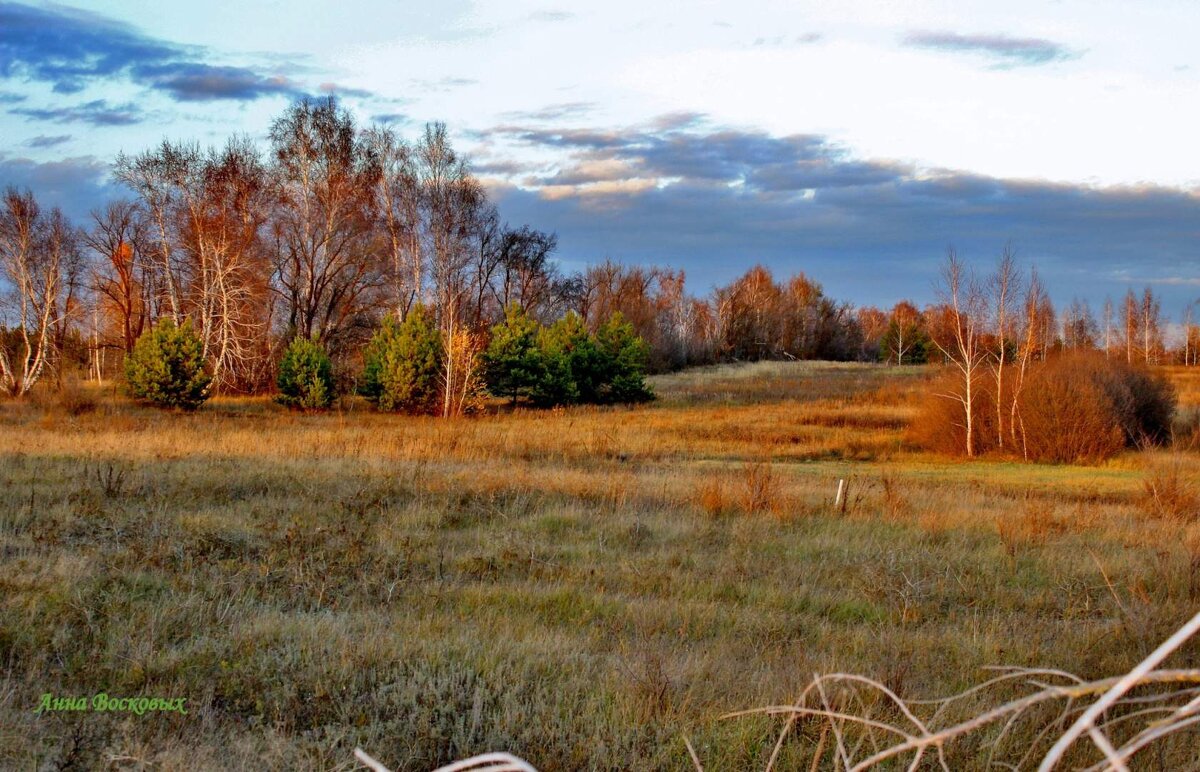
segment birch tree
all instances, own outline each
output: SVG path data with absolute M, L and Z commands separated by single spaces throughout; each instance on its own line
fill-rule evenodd
M 1109 358 L 1113 342 L 1115 311 L 1111 297 L 1106 297 L 1103 308 L 1102 317 L 1104 348 L 1105 357 Z
M 1020 279 L 1015 260 L 1015 256 L 1010 246 L 1006 244 L 999 259 L 996 269 L 989 282 L 991 293 L 992 319 L 995 338 L 995 346 L 992 352 L 992 370 L 996 386 L 995 408 L 997 421 L 996 428 L 998 447 L 1003 448 L 1005 444 L 1005 367 L 1008 362 L 1011 343 L 1015 301 L 1020 292 Z
M 1020 405 L 1026 377 L 1033 362 L 1045 356 L 1046 341 L 1056 323 L 1053 306 L 1036 270 L 1031 270 L 1022 303 L 1022 332 L 1017 352 L 1017 370 L 1009 401 L 1009 421 L 1010 437 L 1014 445 L 1020 440 L 1023 457 L 1028 458 L 1028 446 L 1024 424 L 1020 414 Z
M 1158 353 L 1162 348 L 1162 338 L 1161 334 L 1162 322 L 1161 304 L 1150 287 L 1146 287 L 1143 293 L 1140 306 L 1140 327 L 1142 334 L 1142 348 L 1145 365 L 1157 364 L 1158 359 Z
M 425 295 L 425 263 L 421 246 L 421 193 L 414 149 L 387 126 L 374 126 L 367 130 L 365 137 L 366 147 L 377 168 L 377 220 L 385 240 L 391 288 L 391 304 L 398 319 L 403 319 L 413 304 Z
M 26 395 L 43 374 L 55 354 L 53 330 L 66 313 L 62 295 L 66 287 L 65 270 L 78 254 L 77 235 L 59 210 L 55 209 L 45 216 L 31 191 L 20 192 L 11 187 L 6 190 L 0 215 L 0 275 L 11 287 L 11 309 L 19 344 L 12 352 L 0 347 L 0 387 L 14 397 Z
M 948 336 L 934 336 L 934 342 L 945 358 L 959 375 L 959 389 L 941 396 L 957 401 L 961 407 L 967 457 L 976 456 L 977 439 L 975 430 L 980 392 L 980 386 L 977 381 L 985 364 L 988 354 L 981 340 L 981 324 L 986 312 L 985 294 L 974 274 L 958 257 L 952 247 L 941 270 L 937 291 L 940 302 L 950 311 L 950 328 Z
M 1133 363 L 1140 330 L 1141 314 L 1141 307 L 1132 289 L 1129 289 L 1123 301 L 1122 310 L 1122 330 L 1127 364 Z

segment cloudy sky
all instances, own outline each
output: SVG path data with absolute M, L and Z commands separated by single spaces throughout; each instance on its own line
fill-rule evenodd
M 948 244 L 984 266 L 1010 241 L 1026 264 L 1036 264 L 1060 301 L 1122 293 L 1127 285 L 1154 285 L 1172 316 L 1200 293 L 1200 60 L 1194 49 L 1200 4 L 1190 0 L 1009 2 L 901 1 L 574 2 L 558 6 L 535 2 L 247 0 L 171 3 L 160 0 L 89 0 L 60 5 L 0 2 L 0 184 L 26 185 L 80 219 L 105 196 L 119 195 L 107 176 L 115 153 L 145 149 L 165 136 L 218 143 L 235 131 L 262 138 L 273 116 L 301 95 L 337 94 L 364 122 L 380 120 L 414 136 L 425 121 L 444 120 L 493 192 L 505 219 L 559 232 L 561 259 L 571 268 L 607 257 L 683 268 L 693 291 L 702 293 L 761 261 L 782 275 L 804 270 L 837 297 L 887 305 L 902 297 L 931 300 L 931 277 Z

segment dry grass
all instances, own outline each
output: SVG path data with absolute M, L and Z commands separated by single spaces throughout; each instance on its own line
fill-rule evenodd
M 450 421 L 375 415 L 355 404 L 322 417 L 289 414 L 264 399 L 218 400 L 194 415 L 162 414 L 128 404 L 107 390 L 86 395 L 94 408 L 0 403 L 0 766 L 207 768 L 336 769 L 360 745 L 395 769 L 425 769 L 488 750 L 508 750 L 542 769 L 680 767 L 688 762 L 685 733 L 710 769 L 761 767 L 772 752 L 778 726 L 768 717 L 720 722 L 731 709 L 789 701 L 818 672 L 862 672 L 911 700 L 965 689 L 987 664 L 1061 668 L 1088 678 L 1129 669 L 1190 612 L 1200 585 L 1200 536 L 1174 518 L 1146 517 L 1143 480 L 1168 453 L 1126 454 L 1100 467 L 1032 466 L 998 461 L 962 464 L 907 448 L 903 438 L 925 371 L 870 366 L 762 364 L 695 371 L 655 379 L 661 401 L 645 408 L 519 412 Z M 189 716 L 34 715 L 38 695 L 101 691 L 189 697 Z M 1200 474 L 1200 457 L 1184 453 L 1176 460 L 1184 476 Z M 833 509 L 838 478 L 851 482 L 845 513 Z M 953 759 L 969 768 L 980 749 L 967 743 Z M 802 758 L 788 745 L 781 762 Z
M 1193 367 L 1174 366 L 1163 368 L 1176 388 L 1180 408 L 1200 408 L 1200 367 Z

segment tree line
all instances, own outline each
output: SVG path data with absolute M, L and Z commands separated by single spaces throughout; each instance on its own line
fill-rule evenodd
M 251 393 L 275 390 L 283 353 L 296 338 L 320 342 L 341 390 L 358 390 L 366 351 L 385 324 L 402 324 L 418 306 L 440 339 L 440 379 L 459 404 L 486 370 L 482 360 L 496 329 L 514 308 L 546 330 L 567 317 L 594 338 L 619 314 L 620 323 L 644 343 L 645 364 L 652 372 L 723 361 L 802 359 L 886 361 L 900 364 L 955 361 L 941 341 L 953 338 L 958 311 L 945 298 L 921 311 L 906 300 L 887 311 L 836 300 L 803 273 L 779 281 L 761 265 L 701 298 L 687 293 L 683 271 L 606 261 L 566 274 L 555 259 L 557 236 L 527 224 L 511 225 L 503 220 L 442 124 L 428 124 L 416 138 L 404 138 L 388 126 L 359 126 L 350 112 L 331 99 L 297 101 L 272 122 L 265 148 L 240 135 L 217 147 L 174 141 L 115 160 L 114 175 L 131 195 L 94 211 L 87 227 L 74 226 L 59 210 L 44 211 L 31 191 L 6 190 L 0 212 L 0 281 L 7 289 L 0 338 L 0 389 L 21 396 L 47 374 L 58 381 L 73 366 L 100 380 L 121 374 L 138 341 L 164 319 L 195 332 L 211 392 Z M 1106 304 L 1099 320 L 1082 300 L 1057 314 L 1038 281 L 1006 300 L 1037 318 L 1026 344 L 1008 338 L 1007 321 L 996 328 L 1008 347 L 1026 345 L 1034 360 L 1051 351 L 1096 348 L 1129 361 L 1198 363 L 1200 325 L 1189 310 L 1183 320 L 1184 340 L 1178 351 L 1166 349 L 1161 304 L 1151 291 Z M 548 390 L 526 385 L 521 399 L 545 401 Z M 1039 288 L 1030 311 L 1028 292 Z
M 1200 363 L 1200 301 L 1187 305 L 1180 318 L 1178 340 L 1174 346 L 1168 345 L 1166 333 L 1170 321 L 1162 309 L 1161 299 L 1147 286 L 1140 294 L 1131 289 L 1116 304 L 1111 297 L 1105 300 L 1098 318 L 1087 301 L 1076 298 L 1065 308 L 1058 312 L 1035 273 L 1028 287 L 1039 294 L 1036 298 L 1026 294 L 1015 299 L 1027 328 L 1033 324 L 1036 332 L 1030 344 L 1038 357 L 1056 353 L 1089 351 L 1102 352 L 1106 358 L 1121 358 L 1128 364 L 1140 362 L 1146 365 L 1171 364 L 1194 366 Z M 955 317 L 953 310 L 942 303 L 931 304 L 922 310 L 910 301 L 902 300 L 886 312 L 870 306 L 856 312 L 869 349 L 877 352 L 880 361 L 896 364 L 919 364 L 948 361 L 936 341 L 946 337 L 947 327 Z

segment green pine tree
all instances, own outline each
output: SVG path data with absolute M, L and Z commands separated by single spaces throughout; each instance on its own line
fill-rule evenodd
M 364 373 L 359 391 L 380 410 L 414 413 L 435 413 L 439 406 L 440 386 L 439 377 L 443 350 L 441 336 L 425 308 L 419 304 L 412 308 L 401 323 L 387 317 L 364 351 Z
M 649 353 L 649 346 L 633 329 L 620 312 L 616 312 L 597 330 L 596 337 L 597 346 L 606 359 L 606 382 L 600 386 L 600 401 L 613 403 L 638 403 L 654 399 L 654 393 L 644 379 Z
M 290 343 L 281 360 L 277 380 L 280 395 L 277 400 L 286 406 L 307 410 L 324 410 L 331 405 L 336 393 L 332 362 L 315 335 L 310 339 L 299 335 Z
M 540 324 L 529 316 L 514 302 L 506 310 L 505 321 L 492 327 L 490 344 L 484 354 L 485 374 L 489 390 L 495 395 L 507 397 L 515 404 L 519 398 L 532 396 L 545 375 L 545 363 L 539 343 Z
M 203 355 L 203 344 L 192 328 L 189 319 L 177 326 L 171 318 L 165 318 L 140 337 L 125 362 L 126 382 L 131 395 L 161 407 L 195 410 L 208 399 L 211 380 Z
M 541 328 L 538 337 L 538 350 L 540 361 L 536 378 L 530 389 L 530 399 L 536 406 L 546 407 L 574 404 L 580 401 L 578 388 L 571 369 L 569 341 L 562 338 L 557 334 L 556 325 L 549 328 Z
M 546 330 L 540 343 L 551 375 L 550 381 L 559 383 L 560 404 L 574 402 L 594 404 L 601 402 L 601 390 L 605 383 L 610 366 L 609 357 L 598 346 L 595 336 L 589 333 L 581 316 L 571 311 Z

